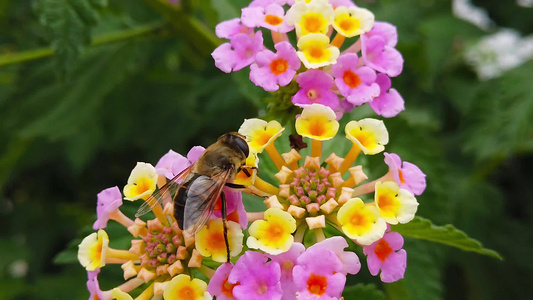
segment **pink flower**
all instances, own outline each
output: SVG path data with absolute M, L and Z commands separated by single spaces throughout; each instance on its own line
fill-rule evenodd
M 248 226 L 248 220 L 246 212 L 244 205 L 242 201 L 242 195 L 241 191 L 233 189 L 228 187 L 224 187 L 223 191 L 225 195 L 227 208 L 226 206 L 228 220 L 234 221 L 240 224 L 242 229 L 246 229 Z M 217 203 L 214 211 L 210 219 L 222 218 L 221 209 L 221 203 Z
M 89 299 L 106 299 L 104 295 L 104 292 L 100 289 L 98 279 L 97 277 L 100 271 L 100 269 L 96 269 L 95 271 L 89 271 L 87 272 L 88 280 L 86 284 L 90 295 Z
M 367 263 L 370 273 L 375 277 L 381 269 L 380 277 L 382 281 L 387 283 L 394 282 L 403 278 L 405 274 L 407 254 L 405 250 L 401 249 L 403 246 L 403 238 L 398 232 L 390 232 L 390 225 L 383 238 L 368 246 L 363 246 L 363 251 L 366 256 L 367 254 Z
M 267 91 L 275 91 L 279 89 L 279 86 L 285 86 L 289 84 L 300 67 L 301 63 L 297 55 L 295 50 L 289 42 L 284 41 L 274 45 L 277 51 L 276 55 L 268 49 L 258 52 L 255 58 L 256 63 L 252 64 L 250 68 L 250 80 Z
M 365 36 L 369 38 L 373 36 L 378 36 L 382 37 L 385 41 L 386 45 L 390 47 L 395 47 L 398 41 L 398 35 L 397 30 L 395 26 L 389 23 L 376 21 L 373 26 L 371 31 L 365 33 Z
M 205 150 L 205 148 L 201 146 L 193 146 L 189 151 L 186 158 L 180 155 L 182 157 L 173 161 L 171 169 L 172 171 L 172 178 L 177 175 L 182 171 L 197 161 L 200 156 Z M 156 164 L 156 168 L 157 170 L 157 166 Z
M 253 34 L 253 29 L 242 24 L 240 18 L 237 18 L 225 21 L 224 21 L 216 25 L 215 32 L 217 37 L 221 38 L 230 39 L 234 36 L 240 33 L 249 34 Z
M 402 188 L 410 191 L 415 195 L 421 195 L 426 187 L 426 175 L 421 171 L 419 167 L 409 162 L 403 161 L 403 164 L 401 159 L 396 153 L 390 153 L 384 152 L 385 159 L 384 160 L 389 167 L 390 172 L 391 172 L 396 183 Z
M 277 262 L 267 262 L 268 258 L 265 254 L 248 250 L 236 263 L 228 278 L 228 282 L 232 284 L 237 284 L 233 289 L 233 296 L 239 300 L 253 299 L 262 300 L 277 300 L 281 299 L 282 295 L 280 280 L 281 273 L 280 266 Z
M 405 109 L 404 103 L 403 99 L 396 89 L 391 88 L 391 79 L 386 75 L 381 73 L 377 75 L 376 82 L 380 87 L 380 95 L 372 100 L 369 104 L 370 106 L 377 114 L 387 118 L 393 117 L 395 116 Z
M 215 273 L 210 280 L 208 285 L 207 290 L 212 296 L 216 296 L 216 299 L 221 300 L 231 300 L 236 298 L 233 295 L 233 289 L 235 285 L 228 282 L 229 275 L 233 269 L 233 264 L 229 263 L 224 263 L 217 268 Z
M 168 179 L 172 179 L 175 175 L 173 171 L 172 173 L 173 164 L 178 163 L 183 160 L 188 160 L 181 155 L 182 154 L 177 153 L 172 150 L 169 150 L 169 152 L 162 156 L 158 162 L 155 167 L 156 169 L 157 174 L 162 175 L 163 175 Z
M 101 191 L 97 196 L 97 219 L 93 225 L 93 229 L 96 230 L 105 228 L 110 218 L 110 214 L 118 210 L 123 203 L 122 199 L 122 195 L 119 188 L 115 186 L 115 187 L 108 188 Z
M 297 263 L 297 259 L 305 250 L 304 244 L 299 243 L 293 243 L 290 249 L 286 252 L 282 253 L 278 255 L 270 255 L 271 260 L 278 263 L 281 268 L 281 287 L 283 291 L 283 295 L 282 300 L 290 300 L 294 299 L 297 290 L 293 280 L 293 268 Z
M 293 279 L 298 290 L 297 294 L 299 299 L 325 299 L 340 298 L 346 281 L 346 277 L 342 272 L 344 268 L 343 264 L 337 255 L 332 251 L 328 249 L 320 247 L 308 249 L 297 259 L 297 264 L 293 270 Z
M 362 56 L 365 63 L 368 66 L 379 72 L 385 73 L 392 77 L 398 76 L 402 72 L 403 66 L 403 58 L 400 52 L 393 47 L 387 45 L 387 40 L 382 36 L 376 34 L 369 37 L 365 34 L 361 35 Z
M 336 64 L 332 66 L 331 71 L 332 74 L 335 78 L 336 85 L 342 95 L 346 97 L 349 102 L 357 106 L 372 101 L 372 99 L 378 96 L 380 92 L 379 84 L 375 83 L 376 77 L 376 72 L 367 66 L 358 67 L 359 57 L 354 53 L 348 53 L 340 56 L 338 59 Z
M 329 4 L 330 4 L 334 7 L 332 8 L 336 8 L 340 6 L 350 7 L 357 6 L 351 1 L 353 0 L 329 0 Z
M 297 75 L 296 80 L 300 86 L 300 90 L 292 97 L 293 104 L 297 106 L 304 107 L 316 103 L 328 106 L 335 111 L 339 106 L 339 101 L 338 96 L 333 92 L 329 90 L 334 86 L 333 77 L 324 71 L 315 69 L 314 69 L 303 72 Z
M 276 32 L 285 33 L 290 31 L 294 29 L 294 26 L 289 26 L 284 20 L 285 11 L 281 5 L 273 3 L 265 7 L 259 6 L 249 7 L 242 9 L 242 14 L 241 19 L 243 24 L 250 27 L 263 27 Z
M 229 43 L 225 43 L 216 48 L 211 54 L 215 61 L 215 65 L 224 72 L 228 73 L 240 70 L 254 62 L 255 55 L 264 48 L 262 34 L 260 30 L 253 35 L 243 33 L 239 33 L 232 36 Z
M 341 271 L 344 275 L 348 274 L 356 274 L 360 271 L 361 265 L 360 261 L 356 253 L 349 251 L 344 251 L 344 249 L 348 247 L 348 244 L 344 238 L 339 236 L 333 236 L 309 247 L 307 251 L 317 248 L 323 248 L 328 249 L 335 253 L 342 263 L 343 265 L 343 270 Z
M 290 6 L 292 6 L 293 5 L 295 1 L 293 0 L 253 0 L 249 5 L 248 7 L 262 7 L 264 8 L 271 4 L 277 4 L 281 6 L 287 4 Z

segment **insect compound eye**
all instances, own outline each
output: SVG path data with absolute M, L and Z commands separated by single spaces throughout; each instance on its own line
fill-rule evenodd
M 237 145 L 241 150 L 244 153 L 245 157 L 248 157 L 249 153 L 249 147 L 247 143 L 244 139 L 240 138 L 241 137 L 234 136 L 233 139 Z

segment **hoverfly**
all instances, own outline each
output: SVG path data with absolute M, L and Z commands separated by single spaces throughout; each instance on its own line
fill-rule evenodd
M 153 194 L 143 204 L 136 213 L 136 217 L 143 215 L 151 210 L 155 205 L 162 204 L 164 199 L 172 199 L 174 207 L 174 216 L 180 228 L 193 235 L 199 232 L 208 220 L 213 212 L 219 197 L 221 198 L 221 210 L 224 228 L 224 236 L 227 253 L 227 261 L 230 262 L 230 253 L 227 235 L 226 200 L 223 190 L 224 186 L 241 189 L 246 186 L 231 183 L 241 169 L 247 176 L 251 176 L 247 169 L 255 169 L 255 167 L 249 167 L 245 165 L 249 152 L 249 148 L 244 136 L 234 131 L 223 135 L 205 150 L 196 162 L 181 172 Z

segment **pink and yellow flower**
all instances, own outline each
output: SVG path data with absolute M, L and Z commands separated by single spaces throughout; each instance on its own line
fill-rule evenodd
M 206 225 L 198 232 L 195 238 L 195 243 L 196 249 L 203 257 L 210 257 L 217 262 L 225 262 L 227 257 L 227 251 L 223 232 L 223 223 L 222 219 L 218 218 L 213 220 L 208 221 Z M 244 236 L 239 224 L 232 221 L 227 221 L 227 227 L 228 231 L 227 234 L 230 252 L 230 257 L 234 257 L 241 253 L 243 244 L 242 241 Z
M 418 202 L 412 193 L 407 190 L 401 188 L 393 181 L 386 181 L 384 182 L 377 182 L 375 188 L 375 203 L 379 210 L 383 219 L 390 224 L 407 223 L 413 219 L 418 207 Z
M 165 300 L 208 300 L 212 298 L 206 290 L 207 288 L 207 283 L 197 278 L 191 279 L 189 275 L 179 274 L 173 278 L 165 287 L 163 296 Z
M 340 6 L 335 9 L 335 15 L 333 25 L 338 34 L 340 34 L 345 37 L 353 37 L 362 34 L 371 30 L 374 24 L 374 14 L 367 9 L 361 8 L 354 6 L 348 7 L 344 6 Z
M 382 152 L 389 140 L 389 137 L 383 121 L 375 119 L 368 118 L 357 121 L 351 121 L 345 126 L 346 137 L 361 149 L 365 154 L 370 155 L 376 154 Z
M 384 219 L 380 215 L 379 209 L 374 204 L 366 204 L 359 198 L 352 198 L 345 203 L 339 210 L 337 214 L 337 220 L 342 227 L 342 231 L 350 238 L 362 245 L 369 245 L 381 238 L 382 238 L 387 226 Z
M 335 64 L 340 54 L 339 48 L 330 45 L 330 41 L 327 35 L 319 33 L 311 33 L 299 38 L 297 45 L 297 47 L 301 50 L 296 53 L 307 69 L 314 69 L 325 66 Z
M 250 235 L 247 240 L 247 247 L 254 249 L 259 249 L 270 254 L 279 254 L 288 250 L 291 246 L 294 240 L 292 234 L 296 229 L 296 221 L 290 214 L 280 209 L 270 208 L 265 211 L 264 216 L 265 220 L 258 220 L 253 222 L 248 229 Z
M 156 170 L 151 164 L 142 162 L 138 162 L 134 169 L 132 171 L 128 179 L 127 184 L 123 189 L 124 195 L 126 200 L 134 201 L 135 200 L 142 199 L 146 200 L 155 190 L 157 185 L 158 175 Z
M 304 36 L 308 34 L 319 33 L 324 34 L 328 33 L 329 25 L 333 23 L 334 17 L 334 11 L 332 6 L 327 1 L 317 0 L 313 1 L 300 1 L 294 4 L 288 11 L 286 15 L 286 22 L 290 25 L 294 25 L 298 36 Z

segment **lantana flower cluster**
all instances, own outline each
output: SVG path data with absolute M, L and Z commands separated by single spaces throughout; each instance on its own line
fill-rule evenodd
M 270 92 L 291 93 L 290 97 L 293 104 L 302 108 L 314 103 L 326 105 L 335 111 L 338 119 L 345 113 L 351 111 L 355 107 L 368 103 L 377 114 L 386 117 L 394 117 L 404 109 L 404 101 L 398 91 L 391 87 L 391 78 L 399 75 L 403 68 L 403 59 L 401 53 L 395 48 L 398 40 L 396 27 L 389 23 L 375 21 L 374 14 L 367 9 L 356 5 L 349 0 L 253 0 L 248 7 L 242 9 L 241 17 L 222 22 L 216 28 L 216 36 L 229 40 L 217 48 L 212 54 L 218 68 L 227 73 L 250 67 L 250 80 L 256 85 Z M 298 89 L 279 89 L 292 84 L 298 85 Z M 266 35 L 271 35 L 272 43 L 266 41 Z
M 379 275 L 383 282 L 394 282 L 404 277 L 407 254 L 403 248 L 403 238 L 399 233 L 390 231 L 390 225 L 407 223 L 414 218 L 418 204 L 415 195 L 420 195 L 425 190 L 425 176 L 416 165 L 404 161 L 396 154 L 384 152 L 384 162 L 390 170 L 380 178 L 368 182 L 362 166 L 353 165 L 359 154 L 374 155 L 381 153 L 388 141 L 388 133 L 382 121 L 371 119 L 351 121 L 345 126 L 346 137 L 353 145 L 344 158 L 332 153 L 324 159 L 322 155 L 322 143 L 334 137 L 340 127 L 331 108 L 317 103 L 304 108 L 296 120 L 296 132 L 311 142 L 311 154 L 304 157 L 295 149 L 281 155 L 275 145 L 275 140 L 283 136 L 284 128 L 276 121 L 269 122 L 259 119 L 246 119 L 238 132 L 246 136 L 251 151 L 247 164 L 256 166 L 264 150 L 280 171 L 274 175 L 279 183 L 269 183 L 255 173 L 251 176 L 237 175 L 235 183 L 247 184 L 251 193 L 265 195 L 266 212 L 245 212 L 240 191 L 226 187 L 224 191 L 228 205 L 228 239 L 231 257 L 238 257 L 234 263 L 225 263 L 227 255 L 219 205 L 207 223 L 194 237 L 180 229 L 173 215 L 173 205 L 169 200 L 153 207 L 154 216 L 152 220 L 131 219 L 120 211 L 124 199 L 132 201 L 148 199 L 151 194 L 184 169 L 194 163 L 205 149 L 201 147 L 193 147 L 186 157 L 172 151 L 164 155 L 155 166 L 147 163 L 137 163 L 121 192 L 117 186 L 99 192 L 97 199 L 97 220 L 92 227 L 97 231 L 86 237 L 79 246 L 78 259 L 88 272 L 87 286 L 92 299 L 132 299 L 130 293 L 140 293 L 136 299 L 210 299 L 213 295 L 220 299 L 340 299 L 347 274 L 357 274 L 362 266 L 354 250 L 345 250 L 348 246 L 347 239 L 361 247 L 367 258 L 368 271 L 374 276 Z M 124 274 L 125 283 L 110 290 L 99 289 L 98 274 L 107 264 L 120 264 Z M 109 246 L 110 240 L 105 230 L 110 219 L 124 226 L 132 236 L 130 249 L 115 249 Z M 325 227 L 336 229 L 340 235 L 326 238 Z M 247 228 L 249 235 L 245 242 L 243 233 Z M 312 245 L 304 245 L 311 237 Z M 216 269 L 212 267 L 218 263 L 224 263 Z M 362 197 L 374 194 L 363 202 Z M 243 252 L 244 242 L 249 250 Z
M 212 53 L 216 66 L 227 73 L 250 66 L 250 81 L 270 92 L 289 93 L 293 104 L 301 108 L 301 113 L 295 117 L 291 131 L 301 138 L 293 149 L 280 141 L 290 139 L 281 123 L 257 118 L 245 119 L 237 132 L 246 138 L 250 150 L 245 169 L 231 179 L 232 187 L 225 186 L 227 245 L 220 196 L 209 219 L 196 235 L 182 230 L 174 216 L 173 194 L 165 195 L 160 203 L 151 203 L 151 219 L 131 218 L 123 212 L 123 200 L 142 202 L 151 200 L 150 196 L 199 159 L 206 148 L 195 146 L 184 156 L 171 150 L 154 165 L 139 161 L 121 188 L 116 186 L 105 189 L 97 195 L 97 217 L 92 232 L 79 244 L 78 261 L 87 270 L 89 299 L 210 299 L 341 299 L 347 277 L 361 272 L 361 259 L 366 259 L 367 272 L 385 282 L 394 282 L 403 278 L 407 264 L 407 253 L 403 246 L 403 237 L 390 225 L 405 224 L 414 219 L 418 206 L 417 197 L 425 191 L 426 183 L 425 174 L 415 165 L 402 159 L 398 154 L 384 152 L 390 137 L 383 121 L 371 118 L 349 120 L 343 129 L 350 149 L 325 153 L 322 144 L 338 142 L 339 119 L 355 107 L 368 103 L 378 115 L 391 118 L 404 109 L 403 99 L 391 85 L 391 78 L 402 73 L 403 58 L 396 48 L 397 34 L 394 25 L 375 21 L 372 13 L 348 0 L 254 0 L 242 12 L 241 17 L 220 23 L 216 29 L 217 36 L 230 40 Z M 119 264 L 123 271 L 124 283 L 111 289 L 101 289 L 98 276 L 110 264 Z M 369 179 L 361 161 L 361 155 L 381 155 L 389 170 L 379 178 Z M 106 229 L 110 221 L 119 223 L 130 233 L 129 249 L 114 249 Z M 242 192 L 247 192 L 268 207 L 264 212 L 247 212 L 242 201 Z M 265 177 L 259 159 L 268 159 L 275 165 L 276 173 Z M 270 31 L 272 46 L 266 46 L 263 37 Z M 359 258 L 355 251 L 358 247 L 365 257 Z M 305 140 L 311 149 L 300 149 Z

